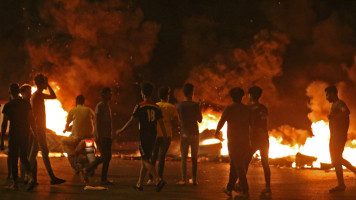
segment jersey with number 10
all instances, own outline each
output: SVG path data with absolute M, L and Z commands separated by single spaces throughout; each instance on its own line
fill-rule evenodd
M 160 107 L 153 102 L 148 100 L 142 102 L 137 105 L 136 106 L 133 113 L 133 116 L 139 119 L 139 130 L 141 139 L 148 137 L 153 137 L 155 138 L 157 134 L 157 120 L 161 119 L 162 117 L 162 113 Z

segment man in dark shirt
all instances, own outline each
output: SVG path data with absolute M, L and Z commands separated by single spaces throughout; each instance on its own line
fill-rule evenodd
M 181 139 L 180 143 L 181 157 L 181 168 L 182 180 L 176 183 L 180 185 L 185 185 L 187 182 L 187 177 L 186 173 L 187 169 L 187 161 L 189 146 L 191 147 L 192 172 L 193 185 L 198 185 L 197 178 L 197 161 L 199 145 L 199 134 L 198 123 L 202 122 L 202 115 L 200 105 L 200 103 L 195 102 L 192 100 L 194 92 L 194 87 L 191 83 L 186 83 L 183 88 L 184 97 L 184 101 L 178 103 L 177 107 L 179 118 L 181 122 Z
M 152 83 L 146 82 L 141 83 L 141 94 L 144 101 L 135 106 L 133 113 L 129 121 L 125 124 L 123 128 L 117 131 L 117 135 L 123 132 L 132 124 L 139 121 L 139 128 L 140 142 L 139 149 L 141 154 L 142 162 L 140 174 L 139 179 L 137 183 L 134 187 L 135 190 L 142 191 L 143 189 L 142 185 L 147 172 L 153 175 L 155 183 L 157 183 L 156 187 L 156 191 L 159 192 L 163 188 L 166 183 L 158 174 L 155 168 L 150 161 L 152 156 L 152 152 L 154 147 L 157 133 L 157 121 L 161 128 L 164 137 L 166 138 L 167 136 L 166 130 L 162 118 L 162 113 L 160 107 L 151 100 L 152 93 L 154 87 Z
M 51 180 L 50 183 L 53 185 L 60 184 L 65 182 L 65 180 L 56 177 L 53 172 L 50 162 L 48 154 L 49 154 L 46 138 L 46 122 L 45 99 L 56 99 L 56 96 L 53 90 L 48 83 L 48 79 L 42 74 L 38 74 L 34 79 L 35 83 L 37 87 L 37 91 L 32 95 L 31 99 L 31 103 L 36 124 L 37 130 L 35 133 L 36 142 L 33 143 L 30 155 L 30 160 L 33 171 L 35 181 L 37 182 L 37 162 L 36 157 L 40 148 L 42 155 L 43 161 L 45 165 L 46 169 Z M 42 90 L 49 89 L 50 94 L 44 94 Z
M 343 177 L 343 170 L 342 165 L 354 172 L 356 175 L 356 168 L 351 165 L 351 163 L 344 159 L 342 156 L 344 149 L 345 144 L 347 140 L 347 134 L 349 126 L 349 116 L 350 112 L 348 108 L 344 102 L 338 98 L 338 89 L 334 86 L 330 86 L 325 89 L 326 99 L 332 104 L 329 116 L 330 140 L 329 146 L 330 152 L 331 161 L 335 168 L 336 175 L 338 180 L 338 186 L 335 187 L 329 190 L 331 192 L 335 192 L 344 191 L 346 188 Z
M 230 159 L 230 170 L 229 181 L 226 189 L 228 192 L 223 191 L 231 197 L 231 192 L 235 185 L 238 178 L 240 179 L 240 184 L 242 189 L 242 193 L 238 195 L 241 197 L 249 197 L 248 189 L 248 185 L 246 175 L 245 163 L 250 151 L 250 140 L 249 136 L 250 118 L 250 111 L 249 107 L 245 105 L 241 102 L 244 95 L 244 91 L 240 88 L 234 88 L 230 90 L 230 95 L 234 103 L 226 107 L 220 119 L 216 129 L 215 136 L 218 137 L 220 131 L 227 121 L 227 131 L 228 147 Z
M 30 103 L 25 100 L 19 97 L 19 88 L 18 84 L 11 84 L 9 92 L 11 97 L 11 101 L 4 105 L 3 112 L 4 116 L 1 128 L 2 135 L 1 136 L 1 149 L 3 149 L 4 143 L 3 136 L 6 131 L 8 125 L 8 121 L 10 121 L 9 136 L 9 156 L 11 163 L 11 170 L 14 183 L 7 189 L 18 190 L 18 158 L 20 157 L 21 162 L 24 166 L 27 173 L 29 177 L 29 185 L 27 189 L 30 190 L 35 186 L 35 182 L 32 175 L 31 170 L 30 164 L 28 160 L 27 154 L 28 146 L 28 139 L 30 132 L 30 124 L 33 130 L 37 129 L 36 128 L 33 120 Z
M 270 169 L 268 160 L 269 152 L 269 139 L 267 125 L 268 110 L 264 105 L 259 102 L 259 98 L 261 97 L 262 93 L 262 89 L 256 86 L 250 88 L 248 92 L 249 102 L 250 100 L 251 122 L 250 133 L 251 151 L 248 157 L 248 161 L 244 164 L 246 164 L 246 171 L 247 173 L 248 166 L 253 156 L 258 149 L 261 156 L 261 161 L 264 171 L 266 186 L 266 188 L 262 191 L 261 195 L 271 195 L 270 182 Z
M 111 151 L 112 141 L 111 137 L 112 132 L 111 111 L 109 103 L 112 97 L 111 89 L 107 87 L 102 89 L 101 93 L 102 101 L 97 104 L 95 111 L 96 122 L 95 131 L 95 135 L 101 155 L 100 159 L 103 164 L 102 168 L 101 181 L 101 185 L 113 185 L 113 183 L 107 179 L 108 170 L 112 155 Z

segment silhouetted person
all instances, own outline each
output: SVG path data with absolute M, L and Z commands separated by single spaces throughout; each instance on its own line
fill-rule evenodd
M 11 84 L 10 86 L 9 93 L 12 99 L 3 107 L 3 120 L 1 128 L 2 135 L 1 140 L 1 149 L 3 149 L 4 143 L 3 136 L 6 131 L 8 125 L 8 121 L 10 121 L 9 136 L 9 152 L 8 156 L 9 156 L 11 163 L 11 168 L 12 176 L 14 183 L 7 189 L 14 190 L 18 190 L 18 159 L 19 157 L 25 168 L 25 170 L 29 177 L 29 184 L 27 190 L 31 190 L 35 186 L 35 182 L 32 175 L 30 165 L 27 154 L 28 148 L 28 139 L 30 132 L 30 126 L 35 130 L 36 130 L 31 109 L 29 102 L 19 97 L 19 88 L 18 84 Z
M 157 183 L 156 188 L 156 192 L 160 192 L 166 183 L 158 174 L 150 160 L 152 157 L 152 152 L 155 144 L 157 132 L 157 121 L 162 131 L 163 136 L 166 140 L 167 135 L 163 120 L 162 119 L 162 113 L 160 107 L 151 100 L 152 95 L 154 87 L 152 83 L 146 82 L 141 83 L 141 95 L 144 101 L 136 105 L 132 115 L 128 122 L 121 129 L 116 132 L 117 135 L 123 132 L 132 124 L 139 122 L 139 129 L 140 143 L 139 148 L 141 155 L 142 162 L 139 179 L 137 183 L 134 187 L 135 190 L 142 191 L 143 189 L 143 182 L 147 172 L 153 175 L 154 182 Z
M 220 131 L 227 121 L 227 130 L 228 148 L 230 159 L 230 168 L 229 181 L 226 188 L 222 190 L 230 196 L 231 196 L 237 180 L 239 178 L 242 193 L 239 194 L 240 197 L 249 197 L 248 188 L 249 190 L 246 175 L 246 169 L 245 169 L 247 157 L 249 156 L 251 150 L 250 143 L 249 133 L 250 121 L 250 111 L 249 107 L 245 105 L 241 102 L 244 95 L 244 91 L 240 88 L 234 88 L 230 90 L 230 95 L 234 103 L 226 107 L 219 121 L 216 129 L 215 136 L 218 137 Z
M 30 100 L 32 95 L 32 89 L 30 85 L 26 84 L 25 84 L 20 87 L 20 93 L 22 98 L 30 104 Z M 28 182 L 28 178 L 29 178 L 27 174 L 26 175 L 26 171 L 25 167 L 21 161 L 20 164 L 20 170 L 21 174 L 20 179 L 22 179 L 26 185 Z M 27 154 L 29 160 L 29 157 L 33 141 L 34 135 L 33 130 L 30 130 L 31 134 L 30 132 L 28 139 L 28 143 Z
M 151 162 L 152 162 L 153 166 L 155 166 L 156 162 L 157 158 L 159 162 L 158 165 L 158 173 L 161 178 L 163 177 L 163 173 L 165 164 L 165 157 L 171 143 L 172 131 L 173 125 L 175 124 L 176 125 L 178 121 L 178 117 L 177 108 L 173 104 L 169 103 L 169 97 L 170 89 L 167 87 L 163 87 L 158 90 L 158 95 L 160 99 L 160 102 L 156 103 L 161 109 L 162 112 L 164 125 L 166 129 L 167 135 L 167 137 L 163 137 L 163 134 L 160 128 L 157 129 L 157 136 L 154 148 Z M 150 173 L 149 175 L 149 179 L 148 184 L 152 184 L 153 182 L 153 177 Z
M 262 192 L 263 195 L 271 195 L 270 182 L 270 178 L 271 174 L 268 160 L 269 152 L 269 139 L 267 125 L 268 109 L 264 105 L 259 102 L 259 98 L 261 97 L 262 93 L 262 89 L 256 86 L 257 87 L 252 87 L 248 90 L 248 94 L 250 105 L 249 104 L 251 114 L 250 119 L 250 134 L 251 150 L 250 154 L 248 158 L 248 162 L 246 162 L 246 171 L 247 173 L 248 166 L 253 156 L 258 149 L 261 156 L 261 161 L 264 171 L 266 187 Z
M 113 185 L 113 183 L 107 179 L 107 175 L 110 161 L 112 156 L 111 150 L 112 140 L 112 120 L 111 111 L 109 103 L 111 99 L 112 95 L 110 88 L 105 87 L 101 91 L 102 101 L 97 104 L 95 111 L 95 115 L 96 119 L 95 123 L 95 133 L 96 141 L 98 145 L 100 152 L 101 156 L 92 166 L 87 169 L 92 171 L 101 161 L 103 164 L 102 168 L 101 181 L 101 185 Z
M 346 187 L 344 183 L 343 174 L 343 170 L 342 165 L 343 165 L 352 171 L 356 174 L 356 168 L 352 166 L 349 162 L 342 157 L 344 149 L 345 144 L 347 140 L 347 134 L 349 126 L 349 116 L 350 112 L 347 106 L 343 101 L 338 98 L 338 89 L 334 86 L 328 86 L 325 90 L 327 100 L 332 103 L 331 109 L 328 118 L 329 118 L 330 138 L 329 148 L 330 150 L 330 155 L 332 163 L 335 168 L 335 170 L 338 182 L 338 186 L 331 189 L 328 191 L 333 192 L 344 191 Z
M 198 123 L 202 122 L 202 115 L 200 105 L 200 103 L 195 102 L 192 100 L 194 93 L 194 87 L 191 83 L 186 83 L 183 88 L 184 97 L 184 101 L 177 104 L 177 108 L 181 125 L 180 152 L 181 150 L 181 170 L 182 180 L 176 183 L 180 185 L 185 185 L 187 182 L 187 173 L 186 175 L 187 167 L 187 159 L 188 155 L 189 147 L 191 148 L 192 172 L 193 185 L 198 185 L 197 178 L 197 163 L 199 144 L 199 134 Z
M 70 136 L 62 138 L 62 142 L 64 151 L 68 154 L 68 159 L 73 169 L 79 174 L 79 170 L 76 164 L 75 157 L 74 153 L 77 146 L 81 140 L 93 137 L 95 116 L 93 110 L 88 107 L 84 105 L 85 99 L 83 95 L 78 95 L 76 98 L 76 107 L 70 110 L 67 117 L 67 122 L 65 127 L 65 131 L 70 131 L 72 132 Z M 69 125 L 72 123 L 72 126 Z
M 56 99 L 56 96 L 53 90 L 48 83 L 48 79 L 44 75 L 40 74 L 34 78 L 35 83 L 37 87 L 37 91 L 33 94 L 31 98 L 31 102 L 33 113 L 35 119 L 37 130 L 35 133 L 36 142 L 33 143 L 30 155 L 30 162 L 33 169 L 34 178 L 37 183 L 37 162 L 36 157 L 40 148 L 42 155 L 43 161 L 49 176 L 50 176 L 51 181 L 49 182 L 53 185 L 60 184 L 65 182 L 65 180 L 57 178 L 54 174 L 50 163 L 49 156 L 49 152 L 46 139 L 46 122 L 45 99 Z M 50 94 L 44 94 L 42 90 L 46 90 L 47 88 Z

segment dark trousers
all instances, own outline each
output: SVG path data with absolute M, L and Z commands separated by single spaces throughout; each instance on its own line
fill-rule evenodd
M 248 155 L 246 159 L 245 166 L 246 173 L 247 173 L 249 165 L 256 151 L 258 150 L 260 151 L 262 167 L 263 167 L 266 185 L 266 187 L 270 187 L 270 178 L 271 174 L 269 164 L 269 140 L 268 138 L 264 138 L 266 139 L 252 140 L 251 143 L 251 150 Z
M 47 171 L 49 176 L 50 176 L 51 180 L 54 180 L 55 178 L 50 162 L 49 157 L 49 152 L 46 139 L 46 131 L 45 129 L 42 129 L 38 130 L 34 138 L 33 139 L 32 145 L 29 157 L 30 162 L 32 170 L 34 180 L 37 181 L 37 160 L 36 158 L 39 150 L 41 150 L 42 154 L 42 158 Z
M 112 140 L 109 138 L 100 138 L 100 139 L 96 141 L 99 149 L 100 151 L 101 156 L 96 158 L 96 160 L 87 167 L 86 170 L 89 171 L 94 170 L 99 164 L 103 163 L 102 170 L 101 179 L 102 181 L 106 181 L 107 179 L 107 175 L 110 161 L 112 156 L 111 151 Z
M 229 181 L 227 185 L 227 189 L 231 191 L 232 191 L 236 183 L 237 179 L 239 179 L 239 182 L 243 192 L 246 193 L 248 192 L 248 184 L 246 174 L 246 167 L 247 157 L 249 156 L 250 150 L 251 152 L 250 147 L 241 148 L 235 148 L 242 145 L 235 145 L 237 146 L 230 145 L 229 149 L 230 163 L 230 168 Z
M 197 173 L 197 163 L 199 144 L 199 135 L 190 135 L 182 134 L 181 137 L 180 147 L 181 153 L 181 166 L 182 180 L 187 181 L 186 169 L 187 167 L 187 159 L 189 150 L 189 146 L 191 147 L 191 151 L 192 169 L 192 177 L 193 181 L 196 181 Z
M 29 157 L 31 150 L 32 143 L 33 141 L 33 136 L 34 138 L 33 134 L 29 134 L 27 146 L 28 146 L 27 149 L 27 153 L 26 151 L 28 158 L 29 161 Z M 24 165 L 21 161 L 20 163 L 20 174 L 22 178 L 24 178 L 26 174 L 26 170 Z
M 158 158 L 159 163 L 158 164 L 158 173 L 161 178 L 163 177 L 163 173 L 165 164 L 165 157 L 171 143 L 171 138 L 157 137 L 156 140 L 152 155 L 151 163 L 152 163 L 154 167 Z M 149 175 L 149 179 L 153 179 L 153 177 L 150 173 Z
M 9 158 L 11 167 L 11 171 L 13 179 L 16 182 L 18 178 L 18 159 L 20 156 L 20 160 L 21 162 L 24 166 L 26 172 L 30 174 L 31 170 L 30 164 L 28 160 L 27 149 L 28 151 L 28 141 L 23 139 L 24 138 L 10 138 L 9 141 Z

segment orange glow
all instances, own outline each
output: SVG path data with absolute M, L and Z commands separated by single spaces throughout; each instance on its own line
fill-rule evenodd
M 86 140 L 85 143 L 86 147 L 92 147 L 94 142 L 93 140 Z
M 66 124 L 66 120 L 68 113 L 62 107 L 62 106 L 61 102 L 57 99 L 52 99 L 54 100 L 45 100 L 46 114 L 46 127 L 51 130 L 55 132 L 58 135 L 64 136 L 68 136 L 72 133 L 69 132 L 63 133 Z M 50 84 L 53 89 L 56 93 L 60 90 L 60 88 L 55 82 L 51 82 Z M 32 93 L 34 93 L 37 89 L 36 87 L 32 87 Z
M 313 137 L 307 139 L 304 145 L 300 146 L 296 145 L 294 146 L 282 145 L 283 138 L 276 138 L 272 136 L 269 137 L 270 146 L 269 153 L 269 158 L 279 158 L 287 156 L 295 156 L 298 152 L 305 155 L 310 156 L 316 157 L 318 159 L 313 163 L 313 167 L 320 167 L 320 163 L 331 163 L 329 149 L 329 139 L 330 135 L 329 126 L 328 122 L 323 121 L 313 122 L 311 127 L 313 132 Z M 212 130 L 217 128 L 216 127 L 219 119 L 221 115 L 221 113 L 210 110 L 208 110 L 203 113 L 203 120 L 199 127 L 200 132 L 202 132 L 206 129 Z M 351 162 L 351 164 L 356 165 L 356 148 L 345 147 L 343 157 L 347 160 Z M 228 155 L 227 142 L 227 132 L 226 123 L 222 130 L 224 140 L 222 143 L 221 155 Z M 216 139 L 208 139 L 200 143 L 203 145 L 214 144 L 220 141 Z M 356 145 L 356 139 L 350 142 Z M 292 165 L 295 166 L 295 163 Z

